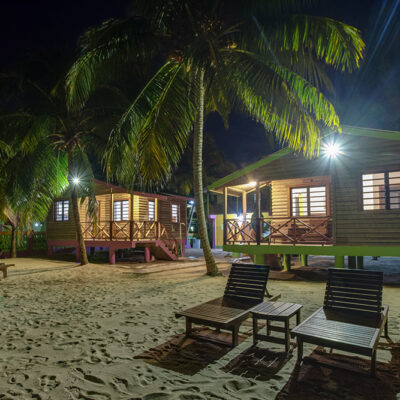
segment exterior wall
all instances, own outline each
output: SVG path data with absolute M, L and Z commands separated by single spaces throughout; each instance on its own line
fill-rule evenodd
M 400 245 L 400 210 L 380 210 L 366 211 L 362 210 L 362 197 L 361 174 L 391 170 L 400 170 L 400 141 L 380 140 L 375 138 L 357 137 L 352 137 L 347 139 L 346 145 L 349 149 L 349 153 L 345 154 L 342 162 L 338 162 L 335 169 L 334 180 L 335 202 L 334 213 L 336 244 L 341 245 Z
M 99 203 L 98 224 L 108 223 L 113 220 L 113 205 L 114 201 L 129 200 L 129 219 L 139 222 L 148 221 L 148 202 L 151 200 L 155 201 L 155 220 L 164 224 L 167 230 L 177 239 L 186 239 L 187 219 L 186 201 L 169 196 L 166 200 L 154 197 L 150 194 L 142 195 L 126 193 L 105 193 L 101 194 L 95 196 Z M 70 203 L 68 221 L 55 221 L 54 216 L 54 202 L 50 209 L 47 219 L 47 239 L 52 240 L 76 240 L 75 227 L 72 208 Z M 82 204 L 79 203 L 81 224 L 82 222 L 83 226 L 90 222 L 87 211 L 88 209 L 88 202 L 87 200 Z M 171 206 L 173 204 L 179 205 L 179 224 L 172 223 Z M 66 196 L 55 201 L 68 200 Z M 131 199 L 133 197 L 133 209 Z
M 56 240 L 63 239 L 76 240 L 76 235 L 75 224 L 73 218 L 73 214 L 72 209 L 73 208 L 69 207 L 69 217 L 68 221 L 55 221 L 54 215 L 55 217 L 54 205 L 54 201 L 50 208 L 46 223 L 47 239 L 52 239 Z M 68 200 L 68 198 L 61 198 L 56 201 L 63 200 Z
M 159 199 L 158 204 L 158 220 L 166 227 L 167 231 L 171 233 L 176 239 L 186 239 L 187 221 L 187 209 L 186 202 L 179 200 L 175 200 L 172 198 L 167 200 Z M 172 204 L 177 204 L 179 207 L 179 219 L 178 223 L 172 223 L 172 212 L 171 210 Z
M 290 205 L 291 207 L 290 193 L 290 189 L 295 187 L 316 186 L 327 186 L 327 212 L 329 216 L 331 213 L 331 195 L 330 184 L 331 180 L 330 176 L 317 176 L 315 177 L 300 178 L 294 179 L 272 181 L 271 185 L 272 193 L 272 217 L 287 217 L 291 215 Z M 306 216 L 301 219 L 306 219 Z

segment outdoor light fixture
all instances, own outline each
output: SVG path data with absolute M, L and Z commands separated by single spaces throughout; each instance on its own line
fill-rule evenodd
M 325 144 L 323 147 L 324 154 L 329 158 L 335 158 L 340 154 L 342 153 L 341 149 L 339 144 L 335 142 L 332 142 Z
M 239 215 L 237 218 L 238 221 L 242 223 L 244 220 L 244 216 L 243 215 Z
M 74 177 L 76 178 L 73 178 L 72 182 L 76 185 L 78 185 L 80 183 L 80 179 L 78 177 Z
M 196 203 L 192 200 L 188 202 L 190 203 L 189 204 L 193 205 Z

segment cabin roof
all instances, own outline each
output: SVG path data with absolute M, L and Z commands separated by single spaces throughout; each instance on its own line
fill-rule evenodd
M 276 160 L 295 152 L 287 148 L 284 148 L 273 153 L 247 166 L 216 181 L 207 187 L 212 191 L 216 191 L 220 189 L 236 179 L 246 175 L 255 170 L 271 163 Z M 388 140 L 400 140 L 400 132 L 396 131 L 381 130 L 354 126 L 344 125 L 342 128 L 343 134 L 347 135 L 362 136 Z

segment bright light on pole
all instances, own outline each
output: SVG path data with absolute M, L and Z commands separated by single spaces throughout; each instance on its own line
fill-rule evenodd
M 329 158 L 335 159 L 338 155 L 342 153 L 341 150 L 340 146 L 338 143 L 334 142 L 329 142 L 331 143 L 327 143 L 323 148 L 324 154 Z
M 78 177 L 74 177 L 76 178 L 73 178 L 72 182 L 76 185 L 78 185 L 80 183 L 80 179 Z

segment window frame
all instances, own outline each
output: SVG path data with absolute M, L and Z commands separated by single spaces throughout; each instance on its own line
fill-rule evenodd
M 180 209 L 179 204 L 175 203 L 172 203 L 171 206 L 171 222 L 174 223 L 179 223 L 180 219 Z M 174 220 L 174 207 L 176 207 L 176 220 Z
M 155 200 L 148 200 L 148 221 L 156 221 L 156 204 Z M 150 215 L 150 203 L 154 204 L 153 205 L 153 217 L 151 220 Z
M 62 222 L 69 221 L 70 204 L 69 200 L 56 200 L 54 203 L 54 222 Z M 57 213 L 57 203 L 61 203 L 61 219 L 57 219 L 58 214 Z M 68 211 L 67 215 L 65 215 L 65 204 L 68 204 Z
M 360 195 L 358 196 L 360 204 L 360 211 L 370 213 L 377 212 L 383 212 L 388 211 L 393 212 L 400 212 L 400 208 L 390 208 L 390 192 L 391 194 L 390 185 L 390 181 L 389 174 L 395 172 L 400 173 L 400 167 L 396 167 L 382 170 L 383 169 L 368 171 L 370 172 L 362 172 L 360 176 L 359 186 L 360 188 Z M 380 209 L 364 209 L 364 196 L 363 175 L 373 175 L 375 174 L 384 174 L 383 181 L 384 179 L 385 207 Z M 393 178 L 396 179 L 400 179 L 400 178 Z
M 296 218 L 300 217 L 311 218 L 325 217 L 330 216 L 329 190 L 329 185 L 326 183 L 314 183 L 316 184 L 307 185 L 291 186 L 289 189 L 289 213 L 290 217 L 294 217 Z M 325 214 L 310 214 L 310 208 L 311 205 L 310 200 L 310 188 L 314 188 L 317 187 L 325 187 Z M 307 215 L 293 215 L 293 200 L 292 193 L 293 189 L 306 189 L 307 199 Z
M 123 222 L 128 221 L 130 220 L 129 215 L 129 200 L 123 199 L 119 200 L 114 200 L 113 203 L 113 213 L 112 218 L 113 216 L 113 221 L 118 222 Z M 120 207 L 121 219 L 116 219 L 115 217 L 116 203 L 120 203 Z M 124 219 L 123 208 L 123 203 L 126 202 L 128 203 L 127 219 Z

